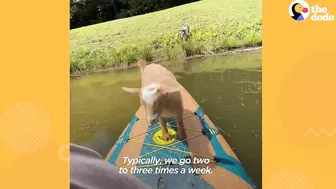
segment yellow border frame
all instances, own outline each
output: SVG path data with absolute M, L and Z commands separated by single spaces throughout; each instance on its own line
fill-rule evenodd
M 336 80 L 335 74 L 336 66 L 335 56 L 336 52 L 336 21 L 328 22 L 314 22 L 309 19 L 299 22 L 292 19 L 289 14 L 289 6 L 292 1 L 263 1 L 263 87 L 262 91 L 263 99 L 263 124 L 262 128 L 263 132 L 263 150 L 263 188 L 294 189 L 327 189 L 336 188 L 334 172 L 336 168 L 336 123 L 335 119 L 336 95 Z M 316 4 L 327 7 L 329 14 L 336 15 L 336 2 L 331 0 L 311 0 L 307 3 L 311 6 Z

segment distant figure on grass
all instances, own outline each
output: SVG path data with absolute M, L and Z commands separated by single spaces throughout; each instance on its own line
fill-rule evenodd
M 192 35 L 190 29 L 189 25 L 186 23 L 186 25 L 185 23 L 181 29 L 180 28 L 181 35 L 181 39 L 184 41 L 186 41 L 187 38 Z
M 156 125 L 160 120 L 160 124 L 162 132 L 162 140 L 168 141 L 173 137 L 168 133 L 167 124 L 167 118 L 173 117 L 176 118 L 178 129 L 177 135 L 179 139 L 185 139 L 186 135 L 183 126 L 183 106 L 182 97 L 180 91 L 182 87 L 177 81 L 174 75 L 168 70 L 162 66 L 158 64 L 151 64 L 147 65 L 148 63 L 142 60 L 137 62 L 137 66 L 140 68 L 141 72 L 142 88 L 129 88 L 123 87 L 123 90 L 135 94 L 139 95 L 141 105 L 144 105 L 147 116 L 148 122 L 151 125 Z
M 184 24 L 180 30 L 180 32 L 182 43 L 182 51 L 183 49 L 182 53 L 183 57 L 187 57 L 187 53 L 186 51 L 184 42 L 188 39 L 188 37 L 192 35 L 192 33 L 191 33 L 189 25 L 187 23 L 185 24 Z

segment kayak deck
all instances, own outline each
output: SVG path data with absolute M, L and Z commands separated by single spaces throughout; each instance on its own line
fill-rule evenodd
M 160 139 L 161 131 L 159 123 L 148 127 L 144 107 L 140 106 L 138 110 L 105 159 L 110 163 L 125 168 L 130 172 L 132 167 L 143 168 L 152 168 L 153 174 L 133 173 L 142 181 L 155 188 L 160 178 L 164 178 L 166 189 L 173 188 L 232 188 L 247 189 L 256 188 L 253 182 L 232 150 L 223 137 L 202 109 L 184 88 L 181 92 L 183 100 L 184 109 L 184 117 L 183 121 L 187 139 L 179 140 L 175 137 L 169 141 L 163 141 Z M 176 135 L 177 131 L 176 121 L 173 117 L 167 120 L 167 127 L 171 135 Z M 201 174 L 192 173 L 196 168 L 204 168 Z M 130 163 L 130 159 L 137 159 L 143 162 L 134 162 Z M 175 158 L 178 162 L 170 162 Z M 201 162 L 206 160 L 206 164 Z M 183 168 L 185 172 L 181 171 Z

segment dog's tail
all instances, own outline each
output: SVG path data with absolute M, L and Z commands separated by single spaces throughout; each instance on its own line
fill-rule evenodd
M 149 62 L 147 62 L 143 60 L 140 60 L 136 62 L 136 65 L 140 68 L 141 72 L 142 74 L 144 69 L 145 68 L 148 63 Z

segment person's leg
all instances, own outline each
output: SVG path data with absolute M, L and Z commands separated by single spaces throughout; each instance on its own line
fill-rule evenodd
M 72 144 L 70 146 L 70 189 L 93 189 L 91 188 L 100 189 L 110 189 L 116 187 L 126 189 L 149 189 L 150 187 L 132 175 L 119 173 L 119 171 L 117 167 L 107 162 L 96 152 L 88 148 Z

